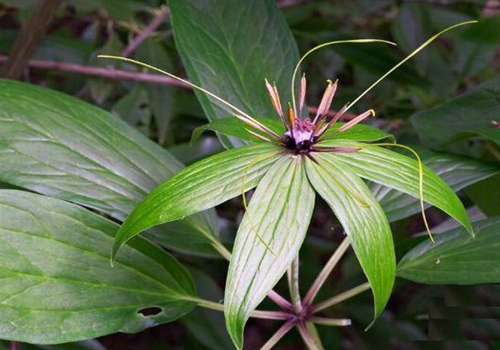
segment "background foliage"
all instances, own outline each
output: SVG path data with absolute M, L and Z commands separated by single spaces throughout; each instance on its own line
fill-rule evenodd
M 123 125 L 111 123 L 109 113 L 65 108 L 63 101 L 50 101 L 61 115 L 66 115 L 67 124 L 37 125 L 36 119 L 22 121 L 44 136 L 44 127 L 63 138 L 72 126 L 71 113 L 88 113 L 90 133 L 79 136 L 89 148 L 71 150 L 70 158 L 90 170 L 85 180 L 92 182 L 95 174 L 109 174 L 113 187 L 92 187 L 73 176 L 64 182 L 73 190 L 78 183 L 82 191 L 70 195 L 59 186 L 56 194 L 48 170 L 37 163 L 37 173 L 25 177 L 8 166 L 20 156 L 3 151 L 22 137 L 17 127 L 0 127 L 0 164 L 2 188 L 12 188 L 11 184 L 87 206 L 107 215 L 112 220 L 121 220 L 141 197 L 167 175 L 183 166 L 162 151 L 163 147 L 185 165 L 238 144 L 233 138 L 218 138 L 208 131 L 190 145 L 191 131 L 211 120 L 228 116 L 228 111 L 212 104 L 208 99 L 182 87 L 92 76 L 84 68 L 71 72 L 36 68 L 35 61 L 67 63 L 111 69 L 110 61 L 96 60 L 97 53 L 121 54 L 161 11 L 165 11 L 164 20 L 129 56 L 188 77 L 259 117 L 268 117 L 272 114 L 263 83 L 252 78 L 262 74 L 284 86 L 298 52 L 293 37 L 301 53 L 318 43 L 343 38 L 378 38 L 396 41 L 398 48 L 370 45 L 336 46 L 314 54 L 304 65 L 310 83 L 309 100 L 318 101 L 326 79 L 340 79 L 340 90 L 333 107 L 337 110 L 433 33 L 460 20 L 481 19 L 479 24 L 444 36 L 367 95 L 357 107 L 359 112 L 374 107 L 378 116 L 371 124 L 395 135 L 399 142 L 417 146 L 427 165 L 443 177 L 459 193 L 484 236 L 475 242 L 437 209 L 427 210 L 435 232 L 453 231 L 437 240 L 437 247 L 421 245 L 400 263 L 397 283 L 387 311 L 368 333 L 363 332 L 371 317 L 372 300 L 368 292 L 330 311 L 333 317 L 344 316 L 353 318 L 353 328 L 319 328 L 326 349 L 412 349 L 417 341 L 457 339 L 456 329 L 466 330 L 462 339 L 480 340 L 476 343 L 456 342 L 457 347 L 485 349 L 492 345 L 500 323 L 484 306 L 498 304 L 498 286 L 456 287 L 445 284 L 461 282 L 500 283 L 500 272 L 496 269 L 481 270 L 485 255 L 491 266 L 500 263 L 497 246 L 500 238 L 500 130 L 495 122 L 500 122 L 500 2 L 476 0 L 422 1 L 365 0 L 345 1 L 301 0 L 257 1 L 255 6 L 238 6 L 237 1 L 204 1 L 208 8 L 196 8 L 196 1 L 171 0 L 171 14 L 162 9 L 164 1 L 114 0 L 64 1 L 55 15 L 28 68 L 23 70 L 22 80 L 55 89 L 88 101 L 123 119 Z M 175 241 L 160 242 L 191 270 L 199 292 L 213 300 L 221 299 L 227 264 L 219 259 L 202 260 L 195 256 L 215 256 L 210 237 L 220 235 L 222 242 L 231 242 L 244 209 L 239 198 L 217 207 L 219 225 L 214 223 L 214 211 L 162 229 L 174 232 L 204 232 L 206 239 L 197 234 Z M 117 334 L 82 343 L 49 347 L 55 349 L 231 349 L 221 314 L 198 309 L 181 320 L 134 334 Z M 372 188 L 392 223 L 398 259 L 423 240 L 417 200 L 373 183 Z M 344 236 L 342 230 L 322 201 L 318 205 L 302 252 L 301 274 L 307 287 Z M 4 62 L 20 29 L 29 20 L 38 0 L 4 0 L 0 2 L 0 62 Z M 362 272 L 352 252 L 322 290 L 320 297 L 336 294 L 365 281 Z M 272 321 L 250 321 L 247 331 L 248 349 L 256 348 L 277 329 Z M 36 108 L 43 114 L 45 100 L 27 100 L 20 91 L 2 89 L 0 94 L 22 108 Z M 302 349 L 297 333 L 290 333 L 276 349 Z M 105 243 L 93 242 L 94 248 L 106 244 L 111 220 L 95 223 L 88 217 L 90 227 L 99 227 Z M 443 265 L 448 274 L 428 273 L 447 256 L 457 257 L 462 263 Z M 139 140 L 140 132 L 160 145 L 135 148 L 127 140 Z M 148 158 L 160 158 L 165 167 L 152 174 Z M 474 320 L 466 320 L 472 313 L 466 306 L 482 307 L 483 313 Z M 112 144 L 115 151 L 108 154 L 101 152 L 100 142 Z M 44 187 L 30 185 L 37 174 L 44 177 Z M 33 166 L 37 149 L 25 150 L 31 152 L 25 166 Z M 135 191 L 115 193 L 116 188 L 124 188 L 132 183 Z M 99 155 L 99 159 L 80 163 L 87 154 Z M 229 59 L 220 62 L 214 50 L 221 50 Z M 245 18 L 262 17 L 262 23 L 245 23 Z M 201 33 L 195 28 L 208 26 L 214 31 Z M 182 289 L 189 295 L 192 287 L 188 280 Z M 268 65 L 260 57 L 277 57 Z M 154 239 L 161 240 L 162 234 L 149 233 Z M 479 253 L 469 255 L 472 243 Z M 3 121 L 9 106 L 2 105 Z M 135 70 L 132 66 L 122 65 L 117 68 Z M 19 345 L 24 349 L 38 349 L 34 346 Z M 130 171 L 129 161 L 139 165 Z M 216 80 L 211 68 L 218 67 Z M 449 322 L 451 311 L 456 322 Z M 111 141 L 105 135 L 116 135 Z M 186 313 L 192 306 L 186 302 Z M 255 101 L 249 108 L 247 100 Z M 133 325 L 141 329 L 147 325 Z

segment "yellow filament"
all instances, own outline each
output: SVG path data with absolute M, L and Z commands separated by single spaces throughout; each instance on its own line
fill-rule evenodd
M 339 44 L 350 43 L 384 43 L 396 46 L 398 46 L 394 43 L 389 41 L 378 39 L 352 39 L 350 40 L 340 40 L 328 42 L 319 45 L 314 47 L 308 51 L 300 58 L 295 67 L 292 76 L 291 84 L 292 102 L 293 108 L 296 115 L 298 115 L 297 110 L 295 94 L 295 84 L 296 76 L 304 59 L 312 53 L 327 46 Z

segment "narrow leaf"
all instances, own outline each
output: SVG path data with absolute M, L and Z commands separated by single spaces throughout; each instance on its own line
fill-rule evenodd
M 116 236 L 113 252 L 113 258 L 122 245 L 139 233 L 154 226 L 182 219 L 187 216 L 213 207 L 239 195 L 256 186 L 269 167 L 277 160 L 279 148 L 271 145 L 256 145 L 223 152 L 198 162 L 186 168 L 160 185 L 145 198 L 126 220 Z
M 146 194 L 163 181 L 182 169 L 183 165 L 166 151 L 108 112 L 65 94 L 29 84 L 0 79 L 0 181 L 98 210 L 122 221 Z M 213 256 L 215 252 L 205 235 L 218 240 L 215 212 L 211 211 L 188 218 L 171 229 L 167 227 L 160 229 L 166 233 L 161 239 L 161 243 L 182 251 Z M 186 233 L 184 241 L 168 241 L 170 231 L 180 230 Z
M 357 152 L 351 153 L 330 153 L 325 156 L 333 162 L 339 162 L 361 177 L 408 194 L 416 198 L 420 198 L 420 185 L 418 161 L 382 147 L 341 140 L 324 143 L 329 146 L 358 146 L 362 148 Z M 442 210 L 462 224 L 472 234 L 472 227 L 465 208 L 453 190 L 438 176 L 432 170 L 423 166 L 423 200 L 428 203 Z
M 421 283 L 430 284 L 475 284 L 500 283 L 500 216 L 474 222 L 475 238 L 466 235 L 464 228 L 458 228 L 436 235 L 435 243 L 424 242 L 413 249 L 403 257 L 398 266 L 398 276 Z
M 241 140 L 256 142 L 263 142 L 246 131 L 248 127 L 245 123 L 238 119 L 233 117 L 229 117 L 213 121 L 205 125 L 199 127 L 193 131 L 191 142 L 196 142 L 203 133 L 208 130 L 217 132 L 227 136 L 235 137 Z M 338 129 L 346 123 L 340 122 L 333 125 L 321 138 L 325 140 L 342 139 L 347 139 L 361 141 L 376 141 L 388 138 L 393 138 L 393 136 L 377 128 L 363 124 L 359 124 L 339 134 Z M 276 119 L 266 118 L 254 118 L 259 122 L 273 131 L 280 135 L 284 135 L 285 129 L 282 122 Z
M 137 332 L 157 324 L 175 320 L 190 311 L 195 305 L 188 300 L 195 294 L 190 274 L 168 253 L 140 238 L 127 247 L 112 269 L 109 263 L 109 254 L 118 225 L 76 205 L 27 192 L 2 190 L 0 194 L 0 289 L 0 338 L 39 344 L 51 344 L 82 340 L 118 332 Z M 157 315 L 144 316 L 140 313 L 144 308 L 157 307 Z
M 500 173 L 500 166 L 492 163 L 488 163 L 465 157 L 449 154 L 428 151 L 424 152 L 420 152 L 425 165 L 440 177 L 456 192 L 476 183 Z M 372 183 L 370 187 L 384 209 L 390 221 L 394 221 L 402 219 L 417 213 L 421 210 L 418 203 L 418 199 L 395 189 L 389 188 L 379 184 Z
M 314 154 L 316 162 L 309 160 L 305 161 L 308 178 L 316 190 L 332 209 L 349 237 L 354 250 L 362 268 L 370 284 L 374 296 L 375 312 L 375 319 L 381 314 L 390 296 L 394 283 L 396 265 L 394 247 L 390 226 L 382 209 L 365 183 L 346 166 L 338 162 L 327 153 Z
M 286 271 L 298 253 L 306 234 L 314 206 L 315 194 L 307 179 L 303 166 L 303 158 L 286 155 L 277 162 L 273 166 L 259 184 L 253 196 L 250 204 L 237 233 L 229 270 L 225 295 L 225 310 L 226 322 L 229 333 L 237 347 L 241 349 L 243 345 L 243 328 L 251 312 L 255 309 Z

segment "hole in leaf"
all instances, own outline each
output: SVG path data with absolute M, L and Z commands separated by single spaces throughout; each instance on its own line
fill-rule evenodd
M 144 316 L 154 316 L 159 314 L 164 311 L 163 310 L 163 309 L 159 307 L 146 307 L 148 308 L 143 308 L 139 310 L 138 309 L 138 313 L 143 315 Z

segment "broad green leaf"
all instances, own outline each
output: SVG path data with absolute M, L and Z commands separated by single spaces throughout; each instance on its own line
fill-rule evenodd
M 195 306 L 189 299 L 195 294 L 193 283 L 187 271 L 170 254 L 140 238 L 127 246 L 113 268 L 109 265 L 109 254 L 118 225 L 74 204 L 22 191 L 2 190 L 0 194 L 0 300 L 0 338 L 40 344 L 62 343 L 92 338 L 117 332 L 137 332 L 154 325 L 175 320 L 190 311 Z M 159 314 L 144 317 L 139 311 L 151 307 L 159 308 Z
M 264 84 L 264 78 L 276 83 L 284 102 L 291 100 L 289 88 L 294 65 L 299 59 L 297 46 L 287 25 L 274 0 L 253 0 L 250 5 L 239 0 L 170 0 L 169 3 L 176 44 L 190 80 L 221 97 L 252 116 L 276 117 L 276 113 L 273 109 Z M 196 93 L 210 121 L 234 115 L 233 111 L 202 94 Z M 226 138 L 220 138 L 227 148 L 238 144 Z
M 460 96 L 434 108 L 416 113 L 411 117 L 411 121 L 418 133 L 421 141 L 429 148 L 440 148 L 447 144 L 461 139 L 473 137 L 478 135 L 487 138 L 500 145 L 500 129 L 496 128 L 492 125 L 492 121 L 498 121 L 500 113 L 500 100 L 498 94 L 500 83 L 500 79 L 495 79 L 481 85 L 477 88 L 470 92 Z
M 252 311 L 257 307 L 286 271 L 298 253 L 307 232 L 314 206 L 315 194 L 307 179 L 303 162 L 304 157 L 285 155 L 274 164 L 259 184 L 253 196 L 237 233 L 229 268 L 224 300 L 226 323 L 230 335 L 238 349 L 243 348 L 243 334 L 244 326 Z
M 229 117 L 213 121 L 197 128 L 193 132 L 191 142 L 197 141 L 202 134 L 208 130 L 220 133 L 227 136 L 235 137 L 241 140 L 256 142 L 264 142 L 247 132 L 248 126 L 240 120 L 234 117 Z M 334 139 L 347 139 L 361 141 L 377 141 L 383 139 L 392 137 L 393 136 L 377 128 L 362 124 L 359 124 L 341 133 L 337 133 L 338 129 L 346 123 L 340 122 L 335 124 L 324 134 L 323 139 L 327 140 Z M 284 135 L 285 129 L 282 122 L 275 119 L 265 118 L 253 118 L 280 135 Z
M 256 186 L 262 177 L 276 160 L 278 156 L 279 148 L 274 145 L 263 145 L 249 146 L 239 149 L 230 150 L 205 159 L 189 166 L 163 183 L 150 193 L 134 210 L 126 220 L 116 236 L 113 256 L 115 256 L 120 247 L 133 237 L 143 231 L 157 225 L 178 220 L 193 214 L 213 207 L 239 195 Z
M 420 192 L 419 169 L 417 161 L 407 156 L 398 153 L 378 146 L 373 146 L 345 140 L 337 140 L 323 143 L 329 146 L 358 146 L 362 148 L 358 151 L 351 153 L 328 153 L 327 157 L 332 161 L 340 163 L 348 168 L 359 176 L 363 178 L 403 192 L 416 198 L 420 198 Z M 472 227 L 465 208 L 457 196 L 444 180 L 427 167 L 423 165 L 423 196 L 424 201 L 440 209 L 461 223 L 472 234 Z
M 0 80 L 0 181 L 8 183 L 50 196 L 73 202 L 105 213 L 119 220 L 123 220 L 146 194 L 163 181 L 182 169 L 183 165 L 167 152 L 116 117 L 101 109 L 62 93 L 14 81 Z M 161 239 L 161 243 L 182 251 L 213 256 L 215 252 L 206 236 L 217 239 L 215 213 L 212 211 L 188 218 L 172 227 L 173 231 L 185 231 L 184 241 L 168 242 L 170 228 L 161 228 L 166 232 Z
M 396 264 L 393 240 L 389 223 L 381 207 L 365 183 L 344 164 L 337 162 L 337 158 L 328 153 L 319 153 L 314 155 L 315 161 L 307 159 L 306 164 L 307 175 L 311 183 L 318 193 L 328 204 L 337 217 L 349 238 L 362 268 L 370 284 L 374 296 L 375 312 L 375 319 L 381 314 L 390 296 L 394 284 Z
M 436 235 L 435 243 L 427 242 L 422 243 L 413 249 L 403 257 L 398 266 L 398 276 L 421 283 L 430 284 L 475 284 L 500 283 L 500 272 L 498 268 L 500 261 L 500 217 L 497 216 L 474 223 L 474 227 L 476 234 L 475 238 L 469 237 L 463 228 L 458 228 Z
M 494 164 L 482 162 L 471 158 L 449 154 L 426 151 L 425 153 L 420 152 L 424 164 L 441 178 L 456 192 L 470 185 L 488 178 L 500 173 L 500 166 Z M 417 213 L 421 210 L 418 199 L 402 192 L 374 182 L 370 187 L 376 198 L 380 202 L 390 221 L 394 221 L 402 219 Z

